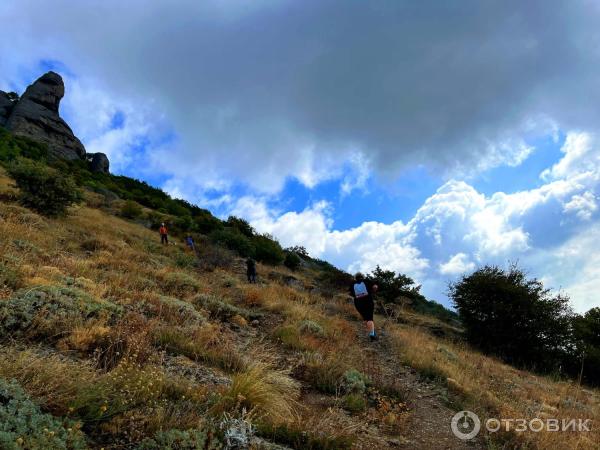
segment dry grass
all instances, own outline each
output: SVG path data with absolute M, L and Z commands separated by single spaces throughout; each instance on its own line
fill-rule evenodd
M 401 327 L 393 330 L 392 340 L 396 354 L 404 361 L 417 369 L 426 376 L 440 379 L 466 408 L 472 409 L 484 417 L 526 419 L 542 418 L 571 419 L 591 419 L 594 425 L 591 433 L 547 432 L 514 433 L 496 437 L 509 448 L 525 446 L 542 449 L 595 449 L 600 439 L 600 395 L 597 390 L 587 390 L 573 382 L 557 381 L 516 369 L 488 356 L 483 355 L 465 346 L 441 341 L 415 328 Z
M 289 376 L 287 371 L 276 369 L 266 362 L 256 362 L 242 372 L 235 375 L 232 380 L 232 384 L 228 390 L 224 392 L 221 399 L 214 408 L 214 412 L 239 412 L 246 410 L 261 419 L 267 419 L 273 423 L 285 422 L 292 420 L 296 417 L 300 387 L 298 382 Z
M 231 254 L 213 246 L 206 246 L 206 266 L 193 264 L 181 246 L 160 246 L 155 232 L 106 213 L 106 201 L 90 193 L 88 204 L 102 208 L 76 207 L 68 218 L 46 219 L 0 197 L 0 256 L 17 278 L 0 286 L 0 303 L 11 297 L 19 289 L 40 286 L 70 287 L 116 305 L 122 312 L 117 319 L 92 318 L 61 325 L 62 334 L 54 340 L 43 339 L 46 350 L 3 349 L 0 355 L 0 377 L 16 379 L 47 411 L 81 420 L 92 435 L 107 434 L 124 447 L 158 430 L 199 427 L 208 408 L 212 414 L 252 412 L 253 416 L 297 445 L 306 445 L 310 430 L 322 432 L 318 439 L 336 439 L 338 430 L 345 449 L 354 423 L 344 414 L 343 421 L 325 408 L 301 408 L 299 383 L 280 367 L 294 367 L 294 374 L 320 395 L 339 395 L 344 372 L 355 368 L 369 375 L 377 389 L 390 398 L 403 394 L 375 367 L 365 367 L 361 344 L 356 340 L 357 314 L 344 294 L 325 298 L 302 288 L 313 283 L 309 274 L 294 273 L 300 290 L 273 281 L 258 285 L 246 285 L 241 267 Z M 586 391 L 571 383 L 558 382 L 517 370 L 460 345 L 444 342 L 418 329 L 440 325 L 435 320 L 406 312 L 401 316 L 412 326 L 387 326 L 394 352 L 405 362 L 447 385 L 461 402 L 480 413 L 514 417 L 581 417 L 588 414 L 597 423 L 600 418 L 597 391 Z M 518 439 L 506 435 L 507 448 L 528 445 L 534 448 L 592 448 L 600 439 L 597 427 L 591 434 L 555 433 L 531 433 Z M 206 385 L 191 383 L 171 372 L 163 352 L 190 357 L 192 368 L 228 372 L 232 385 L 208 396 Z M 286 269 L 259 266 L 259 273 L 280 272 L 276 278 L 282 280 L 291 273 Z M 0 170 L 0 196 L 9 184 Z M 257 328 L 247 326 L 256 316 L 260 318 Z M 254 352 L 266 341 L 273 346 Z M 18 345 L 32 345 L 23 340 Z

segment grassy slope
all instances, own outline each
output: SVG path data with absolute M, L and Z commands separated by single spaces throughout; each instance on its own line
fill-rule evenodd
M 0 302 L 11 302 L 43 290 L 50 297 L 58 286 L 77 298 L 72 310 L 34 310 L 28 327 L 3 336 L 0 377 L 13 378 L 48 412 L 76 420 L 88 436 L 91 447 L 121 448 L 163 430 L 203 427 L 210 420 L 221 422 L 224 412 L 237 417 L 245 410 L 245 417 L 260 426 L 263 436 L 299 448 L 333 448 L 347 446 L 351 440 L 356 448 L 384 448 L 394 445 L 427 448 L 444 438 L 448 448 L 464 448 L 447 431 L 452 411 L 465 407 L 491 417 L 556 417 L 600 419 L 598 391 L 584 390 L 572 383 L 557 381 L 516 370 L 452 340 L 434 337 L 429 331 L 434 328 L 453 336 L 452 330 L 430 318 L 399 311 L 401 325 L 386 319 L 384 341 L 374 347 L 365 342 L 353 309 L 343 294 L 326 299 L 317 291 L 294 288 L 276 280 L 292 274 L 282 267 L 258 266 L 262 281 L 257 287 L 244 284 L 242 261 L 233 258 L 228 270 L 199 271 L 181 245 L 161 247 L 154 232 L 94 207 L 99 204 L 91 193 L 85 206 L 74 208 L 69 218 L 48 220 L 12 203 L 8 179 L 0 172 L 0 250 L 7 282 L 0 292 Z M 539 433 L 499 436 L 492 442 L 479 441 L 478 445 L 544 448 L 593 448 L 600 438 L 597 425 L 592 433 Z M 353 369 L 370 376 L 372 387 L 364 393 L 360 386 L 349 396 L 344 374 Z M 315 284 L 312 273 L 293 274 L 307 288 Z M 91 314 L 85 307 L 91 303 L 100 306 Z M 430 428 L 417 421 L 429 416 Z M 415 376 L 408 368 L 414 367 L 422 376 Z M 417 394 L 425 389 L 432 395 Z

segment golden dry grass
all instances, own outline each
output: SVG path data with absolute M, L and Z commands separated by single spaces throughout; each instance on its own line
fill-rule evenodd
M 4 349 L 0 355 L 0 376 L 17 379 L 26 391 L 53 413 L 98 422 L 97 432 L 139 440 L 157 430 L 198 426 L 210 414 L 253 412 L 254 417 L 273 424 L 289 421 L 290 427 L 312 432 L 316 423 L 339 423 L 339 414 L 329 408 L 302 408 L 299 383 L 284 368 L 291 362 L 297 365 L 295 376 L 320 393 L 337 394 L 341 376 L 350 368 L 368 372 L 356 333 L 360 326 L 353 307 L 343 295 L 328 298 L 271 281 L 260 285 L 246 285 L 242 271 L 215 270 L 207 274 L 181 263 L 185 254 L 182 245 L 160 247 L 155 232 L 107 213 L 103 199 L 88 193 L 88 204 L 75 207 L 67 218 L 48 219 L 0 198 L 0 255 L 17 275 L 21 284 L 0 288 L 0 303 L 16 293 L 20 287 L 31 289 L 37 286 L 72 286 L 98 299 L 105 299 L 121 307 L 123 312 L 117 319 L 87 319 L 66 324 L 59 340 L 40 342 L 47 348 L 24 350 L 32 342 L 20 342 L 21 347 Z M 436 320 L 404 311 L 403 317 L 410 325 L 386 324 L 395 355 L 420 371 L 442 379 L 466 405 L 480 413 L 529 418 L 549 414 L 561 418 L 579 417 L 584 413 L 599 421 L 598 392 L 520 371 L 462 346 L 435 339 L 420 328 L 439 324 Z M 230 378 L 231 385 L 216 390 L 201 382 L 190 382 L 168 371 L 165 362 L 169 355 L 187 355 L 193 368 L 211 368 Z M 531 433 L 515 442 L 535 448 L 595 448 L 589 443 L 600 441 L 597 427 L 592 434 L 554 433 Z M 227 318 L 214 317 L 193 302 L 198 294 L 213 295 L 225 304 L 264 314 L 258 329 L 240 336 L 229 328 L 233 324 L 246 331 L 252 322 L 238 314 Z M 259 265 L 259 273 L 279 272 L 282 277 L 292 274 L 286 269 Z M 313 281 L 310 274 L 293 273 L 301 285 L 310 287 Z M 0 195 L 10 184 L 0 171 Z M 219 398 L 206 399 L 211 388 Z M 348 431 L 355 426 L 343 415 Z
M 509 366 L 495 359 L 477 352 L 465 345 L 443 342 L 416 328 L 404 326 L 392 329 L 392 340 L 395 353 L 404 361 L 428 376 L 441 379 L 460 400 L 465 408 L 475 411 L 482 417 L 504 419 L 524 419 L 528 421 L 535 418 L 576 419 L 591 419 L 594 426 L 591 432 L 581 432 L 577 433 L 544 431 L 540 432 L 514 433 L 498 437 L 508 446 L 529 447 L 541 449 L 596 449 L 600 438 L 600 395 L 597 390 L 584 389 L 573 381 L 557 381 Z

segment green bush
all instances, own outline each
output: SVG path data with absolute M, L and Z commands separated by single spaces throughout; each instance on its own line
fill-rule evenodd
M 56 418 L 49 414 L 42 413 L 39 407 L 29 399 L 20 386 L 15 381 L 9 382 L 0 378 L 0 448 L 8 450 L 27 449 L 69 449 L 74 450 L 87 448 L 84 436 L 70 420 Z
M 23 289 L 17 292 L 8 300 L 0 303 L 0 337 L 13 336 L 22 334 L 52 336 L 59 335 L 60 332 L 88 319 L 104 317 L 110 318 L 121 314 L 121 308 L 107 301 L 95 298 L 81 290 L 74 288 L 47 286 L 43 286 L 35 289 Z
M 139 450 L 192 450 L 198 449 L 213 450 L 223 449 L 223 445 L 215 434 L 210 429 L 201 429 L 178 430 L 159 431 L 154 437 L 145 439 L 137 448 Z
M 181 268 L 188 269 L 198 267 L 199 263 L 198 259 L 195 254 L 191 253 L 184 253 L 182 252 L 175 255 L 174 260 L 176 266 Z
M 364 396 L 361 394 L 347 394 L 343 399 L 343 407 L 347 410 L 352 413 L 357 413 L 361 412 L 365 410 L 367 405 Z
M 5 162 L 13 161 L 18 157 L 23 157 L 32 159 L 38 161 L 46 159 L 48 154 L 47 146 L 43 144 L 33 141 L 27 138 L 13 135 L 5 129 L 0 126 L 0 161 Z
M 368 377 L 355 369 L 350 369 L 345 372 L 343 376 L 342 383 L 342 388 L 344 392 L 354 394 L 364 394 L 368 385 L 371 383 Z
M 266 235 L 256 235 L 252 240 L 254 247 L 254 256 L 257 261 L 275 265 L 283 263 L 284 257 L 284 253 L 279 243 L 270 236 L 265 234 Z
M 294 252 L 290 251 L 285 251 L 285 255 L 284 264 L 287 267 L 291 270 L 297 270 L 300 266 L 302 261 L 300 257 Z
M 246 257 L 254 255 L 254 247 L 249 238 L 235 229 L 231 228 L 224 228 L 219 230 L 213 231 L 210 235 L 210 239 L 214 242 L 222 245 L 231 250 L 236 251 L 241 257 Z
M 142 215 L 143 211 L 140 205 L 136 202 L 132 200 L 127 200 L 122 206 L 120 212 L 120 216 L 130 219 L 134 219 L 138 218 Z
M 20 190 L 20 201 L 23 205 L 32 209 L 41 214 L 52 217 L 64 215 L 68 207 L 80 201 L 82 197 L 72 178 L 66 176 L 61 172 L 40 163 L 25 158 L 18 158 L 8 166 L 8 173 L 14 179 L 17 186 Z
M 232 228 L 236 230 L 245 236 L 249 238 L 253 238 L 255 231 L 251 225 L 245 219 L 239 218 L 235 216 L 229 216 L 225 225 Z

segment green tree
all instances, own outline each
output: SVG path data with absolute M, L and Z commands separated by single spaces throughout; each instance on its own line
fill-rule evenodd
M 275 265 L 283 263 L 284 257 L 284 253 L 282 248 L 279 243 L 269 235 L 265 234 L 263 235 L 256 235 L 252 240 L 255 249 L 254 254 L 255 259 L 262 262 Z
M 302 261 L 298 254 L 293 251 L 287 250 L 285 250 L 285 254 L 284 265 L 290 269 L 293 270 L 297 270 L 300 266 Z
M 413 300 L 417 298 L 424 298 L 420 293 L 420 286 L 415 284 L 414 280 L 406 275 L 402 274 L 396 274 L 394 271 L 381 269 L 378 265 L 375 270 L 365 278 L 369 281 L 378 285 L 378 298 L 382 299 L 385 303 L 399 303 L 403 297 Z
M 507 271 L 495 266 L 486 266 L 450 285 L 449 294 L 458 312 L 466 331 L 467 340 L 485 352 L 495 354 L 508 362 L 543 372 L 549 372 L 555 370 L 573 348 L 571 325 L 573 314 L 567 297 L 561 294 L 553 295 L 538 279 L 527 279 L 526 274 L 514 264 Z
M 239 218 L 235 216 L 229 216 L 226 223 L 226 226 L 231 227 L 235 229 L 245 236 L 251 238 L 254 236 L 255 232 L 252 226 L 245 219 Z
M 16 185 L 20 190 L 20 200 L 23 205 L 32 209 L 41 214 L 52 217 L 64 215 L 68 207 L 80 201 L 81 194 L 73 179 L 56 170 L 45 165 L 25 158 L 18 158 L 8 166 L 8 173 L 15 181 Z
M 585 315 L 575 317 L 573 323 L 575 337 L 580 354 L 583 360 L 579 360 L 583 368 L 583 378 L 588 383 L 596 385 L 600 385 L 600 307 L 590 309 Z M 572 368 L 575 373 L 582 367 L 578 364 Z

